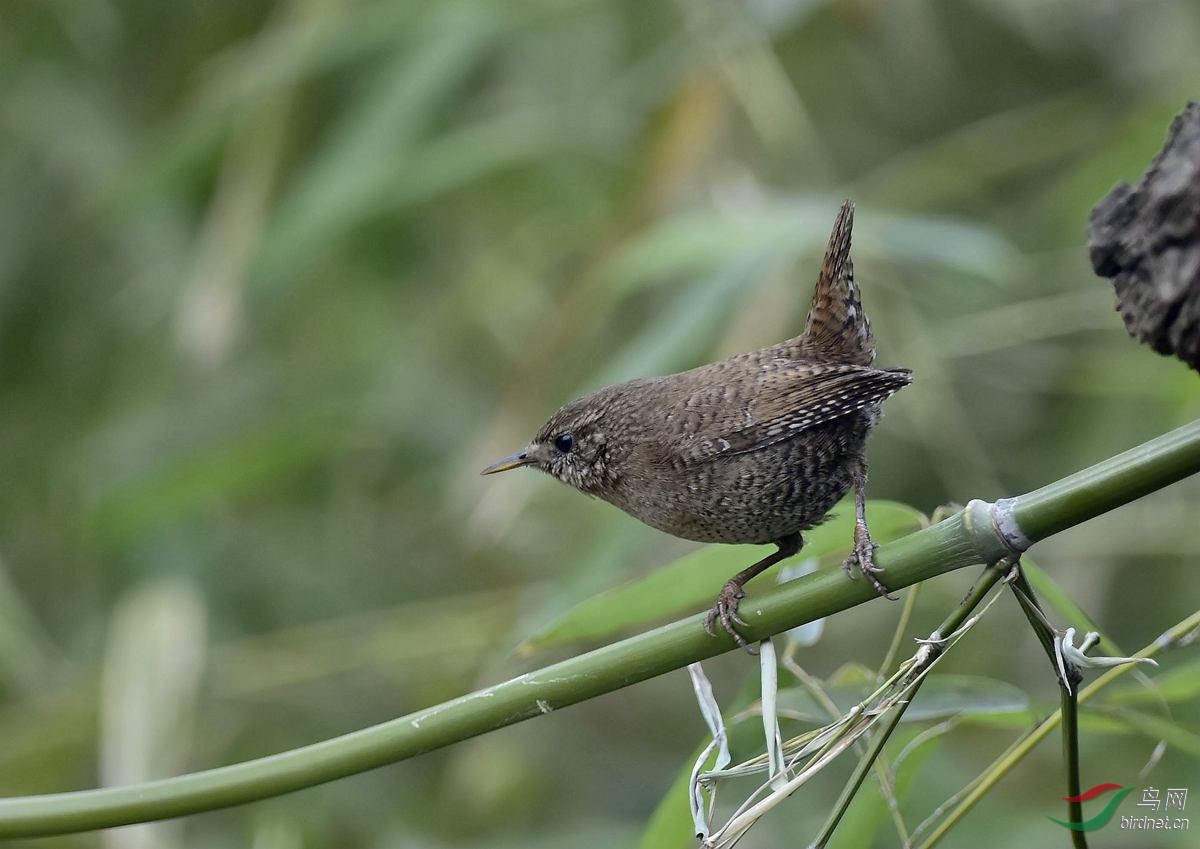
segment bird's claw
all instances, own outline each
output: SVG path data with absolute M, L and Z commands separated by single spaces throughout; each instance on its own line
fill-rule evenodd
M 738 603 L 745 595 L 741 586 L 731 581 L 724 585 L 714 605 L 709 611 L 704 621 L 704 629 L 711 636 L 716 637 L 714 626 L 719 621 L 722 627 L 735 641 L 738 645 L 752 654 L 756 653 L 753 648 L 737 630 L 735 625 L 746 627 L 750 625 L 738 615 Z
M 874 559 L 874 552 L 879 546 L 872 541 L 868 533 L 855 531 L 855 544 L 850 554 L 843 562 L 843 568 L 851 579 L 856 579 L 856 572 L 862 574 L 872 586 L 878 594 L 890 600 L 896 600 L 877 576 L 884 571 L 882 567 L 876 565 Z

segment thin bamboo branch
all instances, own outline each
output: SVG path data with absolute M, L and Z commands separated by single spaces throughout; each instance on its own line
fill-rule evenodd
M 1062 719 L 1063 753 L 1067 776 L 1067 792 L 1063 799 L 1068 801 L 1068 822 L 1083 822 L 1082 803 L 1077 800 L 1082 791 L 1080 773 L 1080 752 L 1078 734 L 1078 688 L 1083 678 L 1081 671 L 1068 662 L 1064 664 L 1056 639 L 1056 635 L 1023 571 L 1018 567 L 1012 589 L 1030 624 L 1047 654 L 1060 690 L 1060 715 Z M 1072 829 L 1071 838 L 1074 849 L 1088 849 L 1086 833 Z
M 824 849 L 857 793 L 868 772 L 875 766 L 885 746 L 901 720 L 921 682 L 917 682 L 913 689 L 913 693 L 893 711 L 886 722 L 872 737 L 868 751 L 860 760 L 813 843 L 814 849 Z M 992 588 L 1007 573 L 1004 569 L 998 567 L 987 570 L 960 605 L 944 620 L 932 639 L 936 641 L 957 631 L 985 598 Z M 931 652 L 940 650 L 935 643 L 930 643 Z
M 933 849 L 964 816 L 1006 775 L 1062 722 L 1062 711 L 1056 711 L 1011 745 L 969 785 L 971 789 L 960 799 L 928 838 L 918 845 L 917 849 Z M 1166 648 L 1182 646 L 1194 639 L 1200 631 L 1200 611 L 1196 611 L 1168 630 L 1154 641 L 1132 656 L 1136 658 L 1152 658 Z M 1136 670 L 1134 663 L 1111 668 L 1077 693 L 1077 704 L 1081 705 L 1124 676 Z
M 186 815 L 236 805 L 293 791 L 393 763 L 571 705 L 733 649 L 729 637 L 709 638 L 698 614 L 462 697 L 340 737 L 252 761 L 137 785 L 0 800 L 0 839 L 81 831 Z M 1195 422 L 1006 504 L 1007 512 L 979 501 L 939 523 L 882 547 L 876 556 L 890 587 L 896 590 L 968 565 L 994 562 L 1012 553 L 1013 534 L 1031 543 L 1200 471 L 1200 422 Z M 744 599 L 740 612 L 751 624 L 743 633 L 751 642 L 877 598 L 867 581 L 848 581 L 840 570 L 825 570 Z

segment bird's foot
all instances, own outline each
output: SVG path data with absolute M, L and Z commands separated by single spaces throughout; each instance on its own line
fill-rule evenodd
M 723 629 L 734 639 L 737 644 L 752 654 L 756 652 L 737 630 L 734 625 L 749 626 L 737 613 L 739 602 L 745 595 L 742 586 L 733 580 L 724 585 L 714 605 L 709 611 L 704 622 L 704 628 L 710 636 L 716 637 L 714 626 L 719 621 Z
M 885 570 L 875 564 L 874 553 L 878 546 L 872 540 L 865 526 L 857 526 L 855 532 L 855 544 L 850 555 L 843 561 L 843 568 L 851 579 L 856 579 L 856 572 L 861 573 L 868 581 L 878 594 L 890 600 L 896 600 L 877 576 Z

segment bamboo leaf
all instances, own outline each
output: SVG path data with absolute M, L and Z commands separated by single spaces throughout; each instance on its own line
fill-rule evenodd
M 1103 714 L 1123 722 L 1130 728 L 1156 741 L 1162 741 L 1175 748 L 1196 758 L 1200 758 L 1200 735 L 1186 729 L 1169 719 L 1149 714 L 1130 708 L 1107 706 L 1102 706 L 1095 709 Z
M 711 739 L 701 741 L 690 756 L 684 759 L 682 766 L 651 816 L 638 844 L 639 849 L 694 849 L 696 842 L 688 801 L 690 778 L 694 763 Z M 739 752 L 749 751 L 762 736 L 753 724 L 728 719 L 726 725 L 730 748 Z M 747 675 L 738 692 L 731 701 L 727 713 L 731 718 L 758 695 L 759 675 L 752 673 Z
M 1024 713 L 1030 708 L 1027 695 L 1017 687 L 1004 681 L 974 675 L 940 674 L 928 677 L 901 721 L 906 722 L 926 721 L 954 716 L 981 714 L 990 715 Z M 788 687 L 779 692 L 777 702 L 782 717 L 808 722 L 823 723 L 828 722 L 828 715 L 803 687 Z M 864 684 L 837 684 L 826 689 L 826 693 L 843 714 L 867 697 L 871 688 Z
M 1153 689 L 1138 685 L 1113 691 L 1107 699 L 1112 703 L 1168 702 L 1175 703 L 1190 701 L 1200 696 L 1200 657 L 1181 664 L 1160 675 L 1153 677 Z
M 518 650 L 523 654 L 565 642 L 601 638 L 623 630 L 641 626 L 690 609 L 697 610 L 711 603 L 725 582 L 738 571 L 764 556 L 767 550 L 760 546 L 713 546 L 705 547 L 641 578 L 589 598 L 526 640 Z M 810 558 L 845 554 L 853 537 L 853 506 L 844 501 L 833 518 L 806 534 L 803 556 Z M 925 523 L 922 514 L 910 507 L 895 502 L 875 501 L 868 504 L 868 520 L 875 540 L 882 543 L 919 529 Z

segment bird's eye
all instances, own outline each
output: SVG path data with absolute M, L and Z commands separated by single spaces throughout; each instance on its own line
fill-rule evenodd
M 565 454 L 570 452 L 574 446 L 574 437 L 570 432 L 566 432 L 557 436 L 553 442 L 557 450 Z

